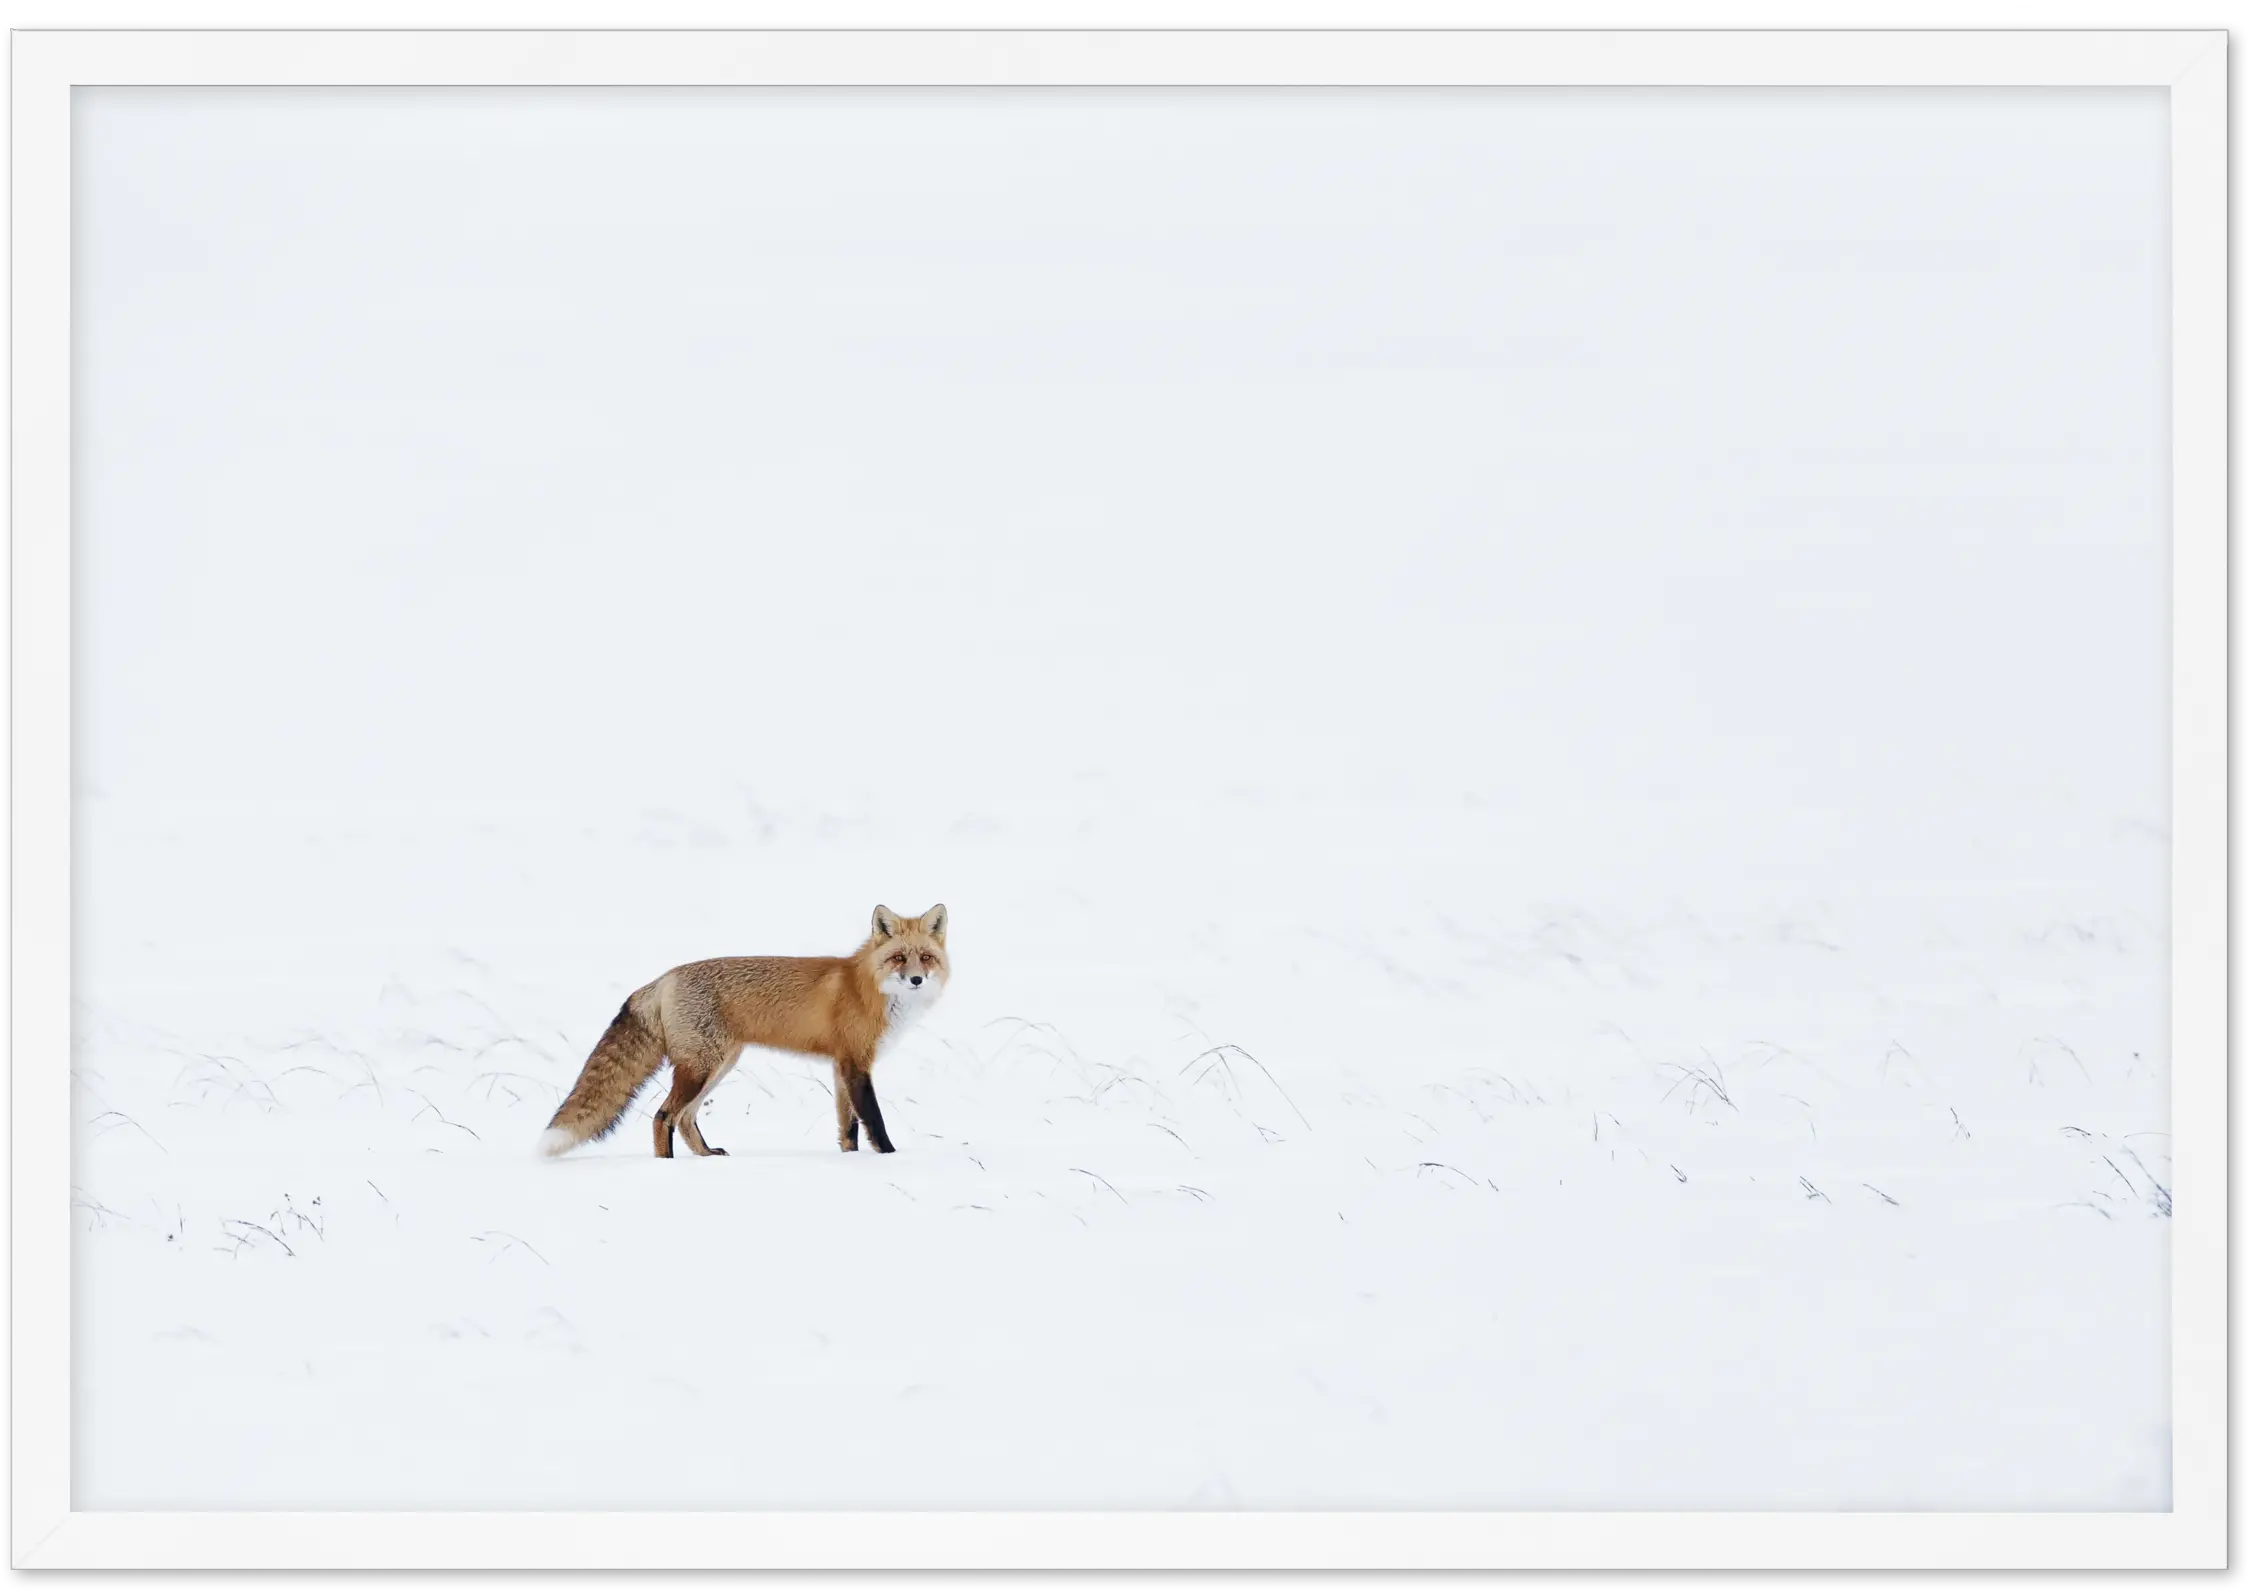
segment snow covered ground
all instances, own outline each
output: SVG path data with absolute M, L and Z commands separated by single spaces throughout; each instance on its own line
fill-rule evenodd
M 1415 101 L 1010 97 L 336 97 L 82 93 L 73 1449 L 79 1507 L 2156 1508 L 2169 1504 L 2162 114 L 2140 96 L 1467 96 Z M 704 1112 L 724 1160 L 652 1160 L 642 1109 L 605 1145 L 540 1164 L 532 1141 L 625 992 L 702 955 L 847 951 L 877 901 L 914 912 L 948 902 L 955 979 L 877 1077 L 899 1155 L 838 1154 L 823 1070 L 754 1052 Z

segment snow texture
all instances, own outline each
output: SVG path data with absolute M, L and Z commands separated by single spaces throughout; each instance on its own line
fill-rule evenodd
M 2117 1508 L 2169 1506 L 2164 106 L 2149 94 L 327 93 L 100 89 L 77 95 L 79 383 L 74 970 L 74 1502 L 88 1508 Z M 827 1066 L 751 1051 L 701 1116 L 728 1159 L 653 1159 L 646 1097 L 611 1139 L 540 1160 L 546 1118 L 627 991 L 704 955 L 847 951 L 879 902 L 913 913 L 949 904 L 952 983 L 877 1072 L 896 1156 L 837 1152 Z

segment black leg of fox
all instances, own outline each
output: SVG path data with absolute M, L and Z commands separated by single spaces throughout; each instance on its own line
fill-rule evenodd
M 867 1130 L 874 1150 L 883 1154 L 894 1152 L 894 1147 L 886 1130 L 868 1071 L 858 1071 L 855 1077 L 853 1101 L 856 1113 Z

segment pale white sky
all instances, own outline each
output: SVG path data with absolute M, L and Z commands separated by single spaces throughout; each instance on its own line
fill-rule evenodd
M 1681 799 L 1833 811 L 1876 832 L 1988 796 L 2085 800 L 2162 823 L 2165 801 L 2167 128 L 2163 95 L 2126 91 L 268 91 L 99 89 L 76 98 L 77 746 L 81 784 L 120 801 L 561 805 L 662 777 L 687 802 L 708 788 L 941 791 L 951 811 L 1073 788 L 1076 777 L 1169 791 L 1206 777 L 1276 778 L 1315 797 L 1412 784 L 1558 807 Z

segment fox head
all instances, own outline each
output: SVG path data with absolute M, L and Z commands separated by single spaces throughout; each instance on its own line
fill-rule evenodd
M 880 905 L 874 909 L 870 939 L 865 954 L 877 977 L 882 992 L 892 998 L 937 995 L 949 974 L 945 942 L 947 919 L 946 907 L 938 904 L 921 916 L 906 917 Z

